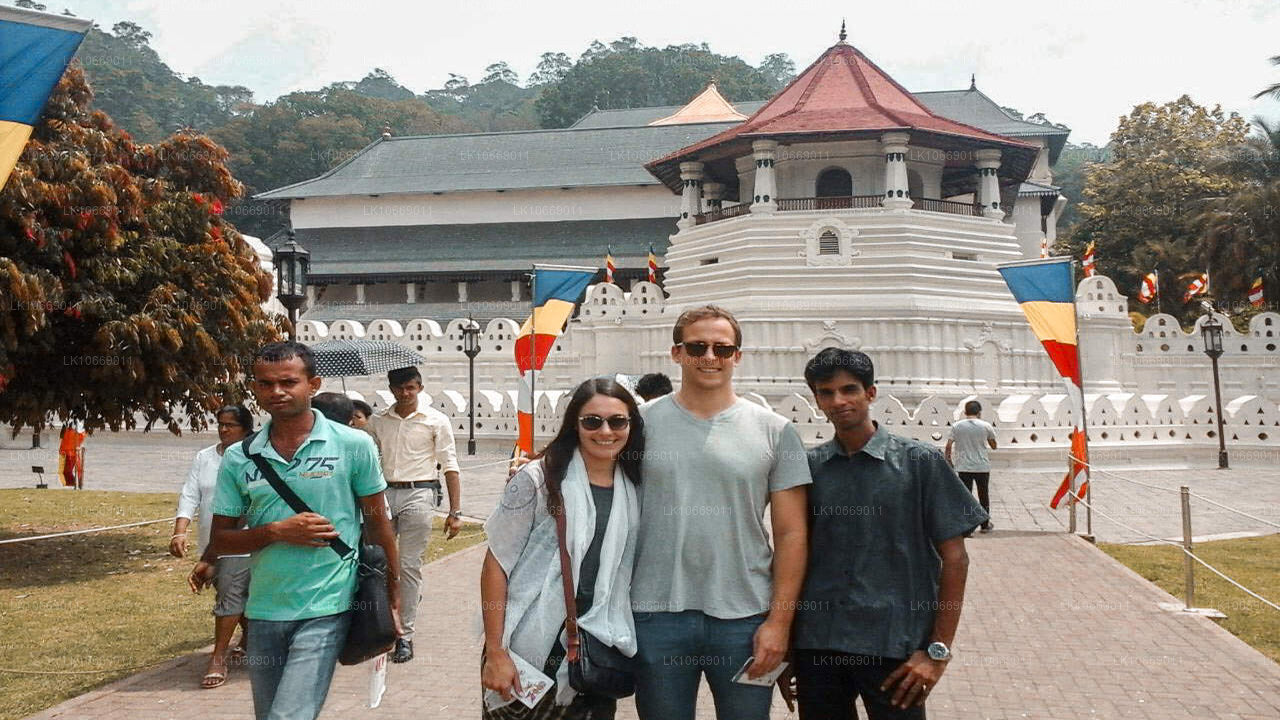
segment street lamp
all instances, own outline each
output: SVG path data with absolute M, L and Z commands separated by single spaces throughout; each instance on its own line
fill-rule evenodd
M 1218 361 L 1219 357 L 1223 354 L 1223 327 L 1212 312 L 1208 320 L 1202 324 L 1201 331 L 1205 354 L 1211 358 L 1212 364 L 1216 407 L 1217 429 L 1219 444 L 1219 469 L 1228 469 L 1228 457 L 1225 447 Z
M 474 364 L 475 358 L 480 352 L 479 342 L 480 326 L 469 314 L 466 325 L 462 330 L 464 342 L 464 353 L 469 359 L 469 391 L 468 396 L 469 432 L 467 450 L 468 455 L 476 455 L 476 445 L 474 431 L 474 399 L 475 387 Z
M 307 277 L 309 266 L 309 253 L 295 241 L 295 230 L 289 229 L 287 242 L 277 247 L 273 253 L 273 262 L 276 273 L 277 297 L 289 312 L 289 340 L 296 340 L 297 311 L 301 308 L 306 299 Z

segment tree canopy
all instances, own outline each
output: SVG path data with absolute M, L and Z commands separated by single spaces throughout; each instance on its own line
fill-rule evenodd
M 260 308 L 271 292 L 271 277 L 261 270 L 256 254 L 221 213 L 243 190 L 226 167 L 227 151 L 200 134 L 186 130 L 156 145 L 137 144 L 102 112 L 91 110 L 92 93 L 79 66 L 73 64 L 56 88 L 0 198 L 0 421 L 37 430 L 57 420 L 80 419 L 88 429 L 135 427 L 138 414 L 147 427 L 158 422 L 177 434 L 183 414 L 201 429 L 210 409 L 245 396 L 243 373 L 247 359 L 263 343 L 278 338 L 278 329 Z
M 1111 161 L 1090 166 L 1079 211 L 1082 219 L 1074 228 L 1067 246 L 1078 256 L 1089 241 L 1094 241 L 1099 270 L 1114 279 L 1122 290 L 1134 298 L 1141 277 L 1155 269 L 1160 272 L 1164 309 L 1182 317 L 1198 314 L 1198 309 L 1183 306 L 1182 295 L 1188 276 L 1204 271 L 1212 259 L 1202 241 L 1204 230 L 1201 215 L 1215 202 L 1229 197 L 1241 187 L 1240 180 L 1223 170 L 1222 159 L 1234 153 L 1248 137 L 1248 124 L 1236 114 L 1225 114 L 1220 107 L 1205 108 L 1185 96 L 1162 105 L 1149 102 L 1137 106 L 1121 121 L 1110 142 Z M 1218 267 L 1214 278 L 1240 272 L 1238 268 Z

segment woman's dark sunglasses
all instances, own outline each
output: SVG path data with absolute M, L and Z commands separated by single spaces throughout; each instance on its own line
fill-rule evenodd
M 737 345 L 711 344 L 700 342 L 684 342 L 679 344 L 684 347 L 686 353 L 692 357 L 703 357 L 709 347 L 717 358 L 726 359 L 731 358 L 739 349 Z
M 584 415 L 579 417 L 578 422 L 585 430 L 592 431 L 598 430 L 607 422 L 611 430 L 620 431 L 628 427 L 630 423 L 630 418 L 626 415 L 618 414 L 610 416 L 606 419 L 596 415 Z

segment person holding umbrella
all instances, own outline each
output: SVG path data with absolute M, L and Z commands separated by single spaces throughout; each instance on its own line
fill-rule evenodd
M 446 539 L 452 539 L 462 528 L 460 505 L 460 477 L 451 422 L 442 412 L 419 403 L 418 397 L 423 388 L 420 374 L 415 366 L 388 371 L 388 384 L 396 403 L 374 414 L 367 427 L 379 447 L 383 472 L 388 484 L 387 497 L 391 507 L 392 521 L 399 547 L 400 573 L 401 617 L 404 633 L 397 641 L 391 660 L 399 664 L 413 659 L 413 645 L 417 607 L 420 599 L 422 559 L 430 540 L 434 492 L 442 467 L 448 493 L 450 510 L 445 522 Z

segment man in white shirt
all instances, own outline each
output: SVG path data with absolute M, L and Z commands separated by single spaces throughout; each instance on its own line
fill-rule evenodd
M 367 427 L 378 445 L 399 549 L 402 635 L 391 658 L 393 662 L 402 663 L 413 659 L 413 643 L 417 607 L 420 599 L 422 558 L 429 544 L 433 507 L 434 489 L 439 483 L 438 467 L 443 469 L 451 509 L 445 521 L 446 538 L 452 539 L 461 528 L 459 470 L 451 425 L 447 416 L 431 407 L 419 404 L 418 397 L 423 388 L 420 373 L 416 368 L 403 368 L 388 372 L 388 388 L 396 400 L 394 405 L 374 414 Z
M 990 462 L 987 448 L 997 449 L 994 426 L 980 419 L 982 407 L 978 401 L 972 400 L 965 403 L 965 418 L 952 425 L 944 452 L 946 459 L 952 466 L 966 487 L 972 492 L 976 482 L 979 502 L 983 509 L 990 516 L 989 492 Z M 988 520 L 981 525 L 980 532 L 989 533 L 994 525 Z

